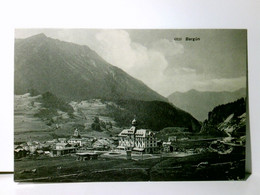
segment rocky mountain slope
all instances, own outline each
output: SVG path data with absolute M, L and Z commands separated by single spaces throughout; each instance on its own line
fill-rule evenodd
M 207 118 L 208 112 L 209 112 L 215 107 L 219 105 L 224 104 L 235 101 L 236 100 L 242 97 L 246 97 L 246 88 L 242 88 L 238 90 L 233 92 L 222 91 L 224 92 L 203 92 L 195 90 L 191 90 L 187 92 L 183 93 L 179 92 L 176 92 L 168 96 L 168 100 L 175 105 L 180 108 L 190 113 L 198 120 L 203 121 Z
M 127 99 L 150 100 L 156 100 L 167 101 L 167 99 L 163 97 L 148 87 L 142 82 L 132 77 L 122 70 L 108 63 L 104 60 L 88 47 L 62 41 L 46 37 L 44 34 L 40 34 L 24 39 L 15 40 L 15 94 L 24 94 L 32 89 L 36 90 L 40 93 L 44 93 L 48 91 L 57 96 L 66 100 L 81 100 L 93 98 L 110 99 Z
M 213 134 L 218 135 L 233 137 L 238 137 L 245 136 L 246 130 L 246 99 L 242 98 L 236 101 L 226 104 L 215 107 L 208 115 L 208 119 L 203 122 L 201 130 L 201 133 Z

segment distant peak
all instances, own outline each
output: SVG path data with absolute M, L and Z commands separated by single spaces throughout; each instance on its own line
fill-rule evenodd
M 187 92 L 199 92 L 195 89 L 191 89 Z
M 44 39 L 48 37 L 43 33 L 39 33 L 41 34 L 34 35 L 30 37 L 27 38 L 29 39 Z
M 48 37 L 43 33 L 39 33 L 41 34 L 34 35 L 34 37 L 46 37 L 44 38 Z

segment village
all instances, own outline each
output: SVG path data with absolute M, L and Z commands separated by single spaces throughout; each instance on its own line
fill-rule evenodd
M 129 129 L 125 129 L 116 136 L 107 138 L 99 137 L 99 138 L 88 136 L 81 136 L 79 130 L 75 127 L 73 134 L 70 138 L 59 138 L 43 142 L 35 141 L 30 141 L 14 145 L 14 156 L 16 160 L 27 156 L 41 156 L 56 157 L 64 155 L 75 155 L 77 160 L 97 159 L 100 156 L 109 158 L 134 159 L 160 158 L 162 155 L 167 156 L 172 156 L 189 155 L 202 152 L 202 147 L 196 150 L 191 148 L 187 149 L 180 149 L 176 147 L 177 143 L 188 141 L 188 138 L 183 138 L 177 139 L 177 136 L 170 136 L 165 141 L 157 139 L 152 131 L 145 129 L 138 129 L 136 118 L 132 122 L 132 127 Z
M 232 176 L 230 179 L 234 179 L 233 174 L 230 170 L 240 170 L 244 165 L 244 159 L 241 160 L 241 151 L 231 154 L 234 148 L 243 149 L 240 142 L 239 147 L 230 146 L 223 142 L 226 140 L 219 138 L 202 138 L 196 139 L 190 136 L 167 135 L 162 139 L 158 139 L 155 132 L 147 129 L 139 129 L 137 120 L 133 119 L 130 129 L 124 129 L 116 136 L 112 136 L 108 138 L 101 137 L 81 136 L 77 128 L 71 130 L 73 134 L 68 138 L 59 138 L 42 142 L 36 141 L 30 141 L 18 144 L 14 146 L 14 153 L 17 173 L 15 177 L 17 181 L 57 182 L 66 181 L 116 181 L 129 180 L 133 181 L 154 180 L 160 180 L 168 178 L 170 173 L 172 180 L 186 179 L 191 177 L 196 180 L 200 178 L 204 175 L 204 171 L 211 171 L 210 177 L 214 178 L 216 174 L 219 174 L 219 168 L 222 169 L 221 174 L 223 178 Z M 240 172 L 235 175 L 242 179 L 243 172 Z M 230 161 L 234 159 L 234 163 Z

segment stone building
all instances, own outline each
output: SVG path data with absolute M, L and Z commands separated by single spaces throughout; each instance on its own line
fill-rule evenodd
M 137 121 L 134 119 L 132 122 L 132 127 L 129 129 L 125 129 L 118 135 L 119 137 L 119 144 L 117 148 L 123 150 L 128 150 L 146 153 L 153 153 L 158 150 L 156 137 L 155 139 L 154 134 L 154 133 L 149 130 L 145 129 L 138 129 L 137 126 Z

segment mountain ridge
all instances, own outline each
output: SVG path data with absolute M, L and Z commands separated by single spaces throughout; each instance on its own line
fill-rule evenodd
M 74 43 L 66 42 L 50 38 L 43 34 L 39 34 L 25 39 L 20 39 L 15 41 L 15 94 L 24 94 L 30 89 L 34 89 L 42 93 L 49 91 L 58 96 L 68 100 L 79 100 L 91 98 L 120 99 L 129 99 L 152 100 L 168 101 L 167 99 L 151 89 L 141 81 L 134 78 L 119 68 L 108 63 L 95 52 L 85 45 L 79 45 Z
M 237 90 L 232 92 L 226 91 L 214 92 L 216 91 L 198 91 L 194 89 L 190 90 L 186 92 L 175 92 L 168 96 L 168 100 L 176 106 L 190 113 L 197 119 L 201 121 L 205 120 L 207 118 L 208 112 L 209 112 L 215 107 L 219 105 L 228 103 L 236 100 L 242 97 L 246 97 L 246 90 L 245 88 L 241 88 Z
M 50 124 L 53 116 L 60 112 L 60 108 L 65 108 L 71 110 L 67 104 L 72 101 L 76 102 L 89 101 L 88 105 L 90 108 L 96 105 L 90 100 L 98 99 L 103 102 L 113 102 L 114 107 L 109 106 L 108 113 L 113 120 L 121 127 L 128 126 L 135 115 L 141 120 L 140 124 L 145 128 L 150 128 L 158 131 L 163 128 L 170 126 L 179 126 L 187 128 L 194 133 L 200 130 L 201 124 L 188 113 L 169 103 L 167 99 L 154 91 L 147 86 L 141 81 L 134 78 L 119 68 L 110 64 L 103 59 L 94 51 L 87 46 L 83 46 L 46 37 L 44 33 L 15 42 L 15 95 L 19 95 L 29 93 L 32 95 L 37 95 L 41 94 L 46 105 L 51 105 L 50 107 L 41 109 L 34 117 L 40 118 L 46 122 L 46 118 L 48 118 L 47 123 Z M 84 117 L 75 122 L 81 124 L 85 120 Z M 68 117 L 72 114 L 68 112 Z M 71 120 L 76 120 L 72 116 Z M 100 114 L 96 113 L 97 117 Z

